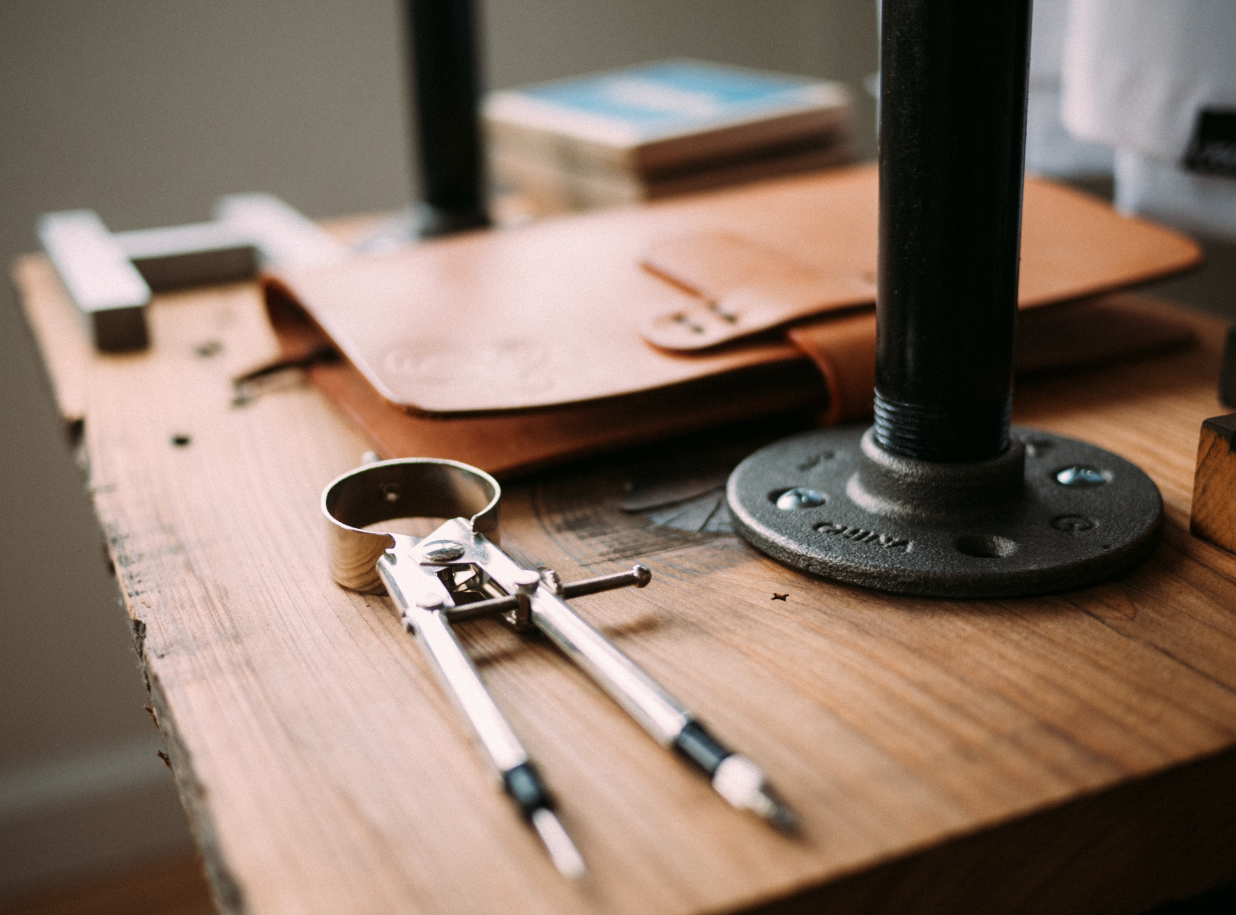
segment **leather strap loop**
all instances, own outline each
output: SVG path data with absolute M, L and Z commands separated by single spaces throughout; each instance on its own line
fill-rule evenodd
M 874 275 L 846 274 L 830 275 L 736 235 L 727 233 L 700 233 L 657 243 L 641 258 L 642 267 L 695 295 L 696 301 L 689 306 L 656 313 L 644 321 L 640 331 L 645 340 L 663 349 L 686 352 L 701 350 L 744 338 L 806 317 L 875 301 Z

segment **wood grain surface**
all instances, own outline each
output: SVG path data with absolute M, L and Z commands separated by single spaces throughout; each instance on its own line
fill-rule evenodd
M 968 602 L 891 597 L 805 577 L 763 558 L 726 532 L 709 474 L 728 452 L 696 443 L 615 457 L 507 486 L 503 545 L 573 578 L 644 561 L 655 573 L 651 586 L 579 599 L 575 606 L 690 705 L 723 739 L 758 762 L 803 818 L 804 836 L 789 840 L 728 806 L 694 773 L 656 744 L 548 644 L 520 639 L 492 621 L 458 627 L 482 673 L 561 801 L 561 815 L 592 869 L 585 885 L 565 884 L 487 774 L 458 718 L 385 598 L 348 594 L 329 580 L 318 499 L 325 482 L 356 464 L 365 447 L 313 388 L 293 377 L 242 407 L 233 405 L 229 379 L 275 354 L 255 288 L 246 284 L 157 297 L 150 311 L 153 347 L 146 354 L 91 355 L 47 263 L 31 256 L 15 272 L 66 418 L 84 417 L 89 485 L 131 615 L 160 727 L 222 910 L 253 913 L 368 912 L 690 913 L 744 910 L 858 912 L 1133 912 L 1236 876 L 1236 557 L 1187 534 L 1198 424 L 1223 411 L 1215 397 L 1222 324 L 1194 315 L 1201 347 L 1097 370 L 1037 379 L 1017 390 L 1015 421 L 1085 438 L 1139 463 L 1161 487 L 1168 515 L 1162 544 L 1144 565 L 1097 587 L 1038 599 Z

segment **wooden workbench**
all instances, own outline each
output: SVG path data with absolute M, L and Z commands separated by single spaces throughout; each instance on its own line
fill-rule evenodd
M 763 558 L 729 534 L 679 530 L 661 514 L 620 511 L 623 494 L 678 465 L 664 453 L 596 462 L 506 488 L 503 543 L 572 577 L 621 569 L 637 559 L 654 569 L 652 586 L 580 599 L 576 606 L 691 706 L 719 736 L 760 763 L 805 822 L 802 838 L 788 839 L 729 807 L 692 771 L 656 744 L 547 644 L 523 642 L 495 623 L 460 626 L 480 669 L 561 801 L 561 815 L 592 869 L 584 886 L 564 883 L 488 775 L 454 711 L 385 599 L 348 594 L 330 581 L 318 499 L 325 482 L 356 464 L 365 446 L 314 389 L 296 378 L 239 407 L 228 380 L 276 354 L 252 284 L 157 297 L 150 311 L 153 348 L 130 356 L 94 355 L 46 261 L 30 256 L 15 271 L 66 422 L 82 420 L 90 489 L 130 614 L 158 723 L 221 909 L 254 913 L 690 913 L 740 910 L 858 912 L 1132 912 L 1236 877 L 1236 557 L 1188 536 L 1187 520 L 1199 423 L 1215 413 L 1220 323 L 1194 315 L 1202 345 L 1192 350 L 1019 385 L 1015 420 L 1094 441 L 1140 464 L 1162 488 L 1168 518 L 1162 544 L 1146 564 L 1098 587 L 1043 598 L 973 603 L 892 597 L 807 578 Z

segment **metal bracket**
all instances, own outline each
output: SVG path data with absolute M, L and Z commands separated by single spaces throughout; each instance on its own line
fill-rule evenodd
M 311 266 L 334 262 L 351 255 L 348 249 L 303 215 L 279 199 L 265 193 L 224 196 L 215 205 L 215 221 L 170 227 L 112 233 L 93 210 L 81 210 L 47 213 L 40 218 L 37 229 L 40 241 L 86 324 L 97 350 L 119 352 L 145 348 L 150 340 L 144 311 L 154 292 L 249 279 L 261 268 Z

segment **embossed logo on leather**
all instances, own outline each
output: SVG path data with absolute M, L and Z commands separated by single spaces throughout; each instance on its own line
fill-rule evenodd
M 550 358 L 545 348 L 530 340 L 515 339 L 475 344 L 456 338 L 422 338 L 412 342 L 404 342 L 389 350 L 382 361 L 385 371 L 413 380 L 419 385 L 455 388 L 462 387 L 493 386 L 518 393 L 541 394 L 554 385 Z

